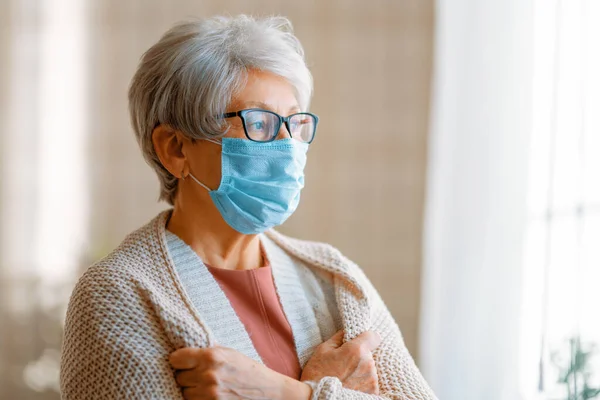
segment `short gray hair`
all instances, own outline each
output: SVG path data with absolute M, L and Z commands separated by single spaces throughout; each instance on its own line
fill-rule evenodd
M 163 35 L 160 40 L 144 53 L 129 88 L 129 110 L 134 131 L 146 161 L 157 173 L 161 186 L 159 200 L 165 200 L 172 205 L 177 191 L 178 179 L 166 170 L 157 156 L 152 141 L 152 131 L 160 124 L 165 124 L 180 131 L 192 140 L 219 137 L 226 133 L 223 122 L 218 116 L 225 112 L 233 95 L 245 86 L 248 70 L 255 69 L 270 72 L 286 79 L 293 86 L 300 107 L 304 110 L 308 109 L 313 87 L 311 74 L 306 65 L 302 46 L 293 33 L 292 25 L 287 18 L 276 16 L 258 19 L 245 15 L 233 17 L 218 16 L 208 19 L 187 21 L 177 24 Z

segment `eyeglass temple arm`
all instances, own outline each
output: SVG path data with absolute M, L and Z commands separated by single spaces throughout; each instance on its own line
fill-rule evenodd
M 221 115 L 220 117 L 223 118 L 229 118 L 234 117 L 240 115 L 241 115 L 239 111 L 237 112 L 230 112 L 222 114 Z

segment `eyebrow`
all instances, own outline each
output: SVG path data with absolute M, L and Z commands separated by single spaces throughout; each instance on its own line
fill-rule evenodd
M 251 108 L 256 107 L 265 109 L 271 111 L 275 112 L 272 107 L 267 104 L 263 102 L 255 101 L 251 101 L 243 103 L 243 108 L 247 108 L 249 107 Z M 300 106 L 296 105 L 291 107 L 288 111 L 288 113 L 300 112 Z

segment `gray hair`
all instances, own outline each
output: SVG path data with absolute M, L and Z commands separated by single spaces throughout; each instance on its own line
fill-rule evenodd
M 152 131 L 160 124 L 165 124 L 181 132 L 192 140 L 219 137 L 226 133 L 224 122 L 218 116 L 225 112 L 234 94 L 243 88 L 247 80 L 248 70 L 255 69 L 273 73 L 286 79 L 293 86 L 300 107 L 307 111 L 312 93 L 312 76 L 306 65 L 302 46 L 294 35 L 290 21 L 284 17 L 270 17 L 259 19 L 244 15 L 233 17 L 218 16 L 209 19 L 188 21 L 177 24 L 163 35 L 160 40 L 144 53 L 129 88 L 129 110 L 134 131 L 146 161 L 157 173 L 161 186 L 159 200 L 165 200 L 172 205 L 177 191 L 178 179 L 166 170 L 157 156 L 152 141 Z

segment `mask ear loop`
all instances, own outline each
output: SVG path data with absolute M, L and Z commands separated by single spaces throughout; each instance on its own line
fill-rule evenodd
M 199 181 L 193 174 L 189 173 L 189 176 L 197 183 L 208 191 L 212 191 L 211 189 Z
M 202 183 L 190 172 L 189 171 L 189 176 L 198 184 L 204 188 L 208 191 L 213 191 L 209 187 Z M 205 138 L 204 140 L 211 142 L 218 145 L 222 145 L 222 143 L 214 139 L 210 138 Z M 184 171 L 182 171 L 181 178 L 184 182 L 186 177 L 184 174 Z

